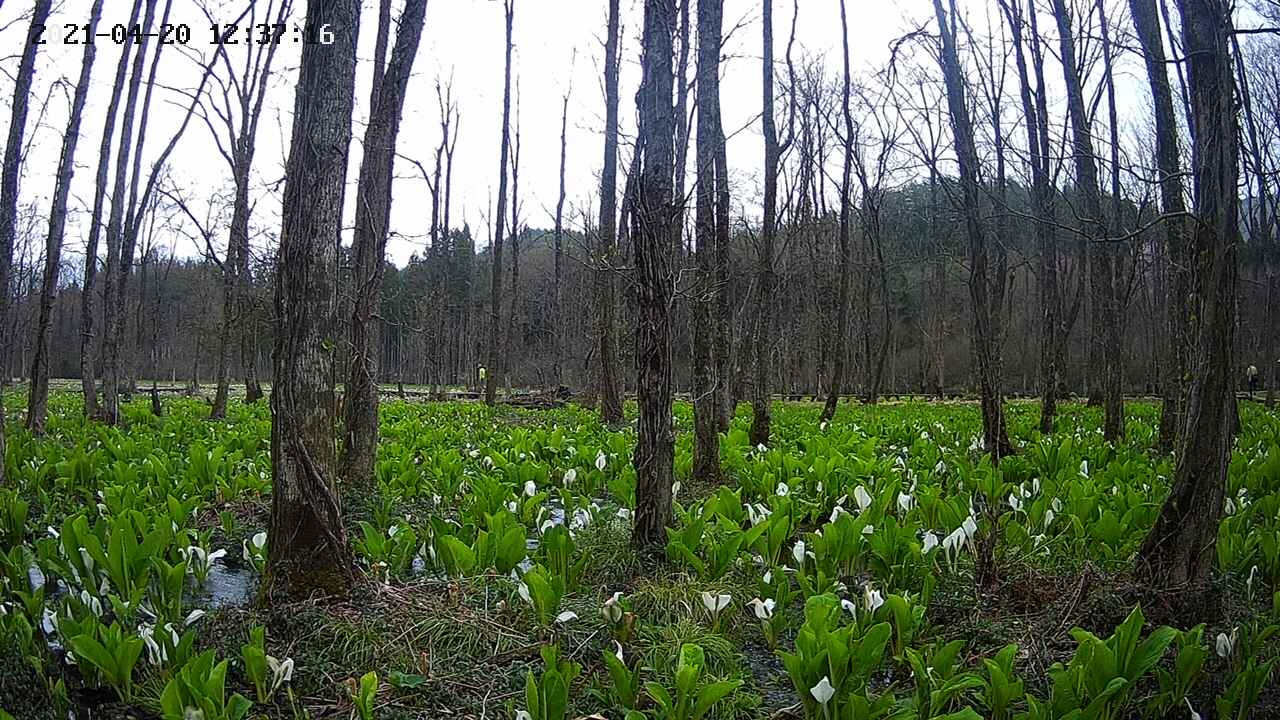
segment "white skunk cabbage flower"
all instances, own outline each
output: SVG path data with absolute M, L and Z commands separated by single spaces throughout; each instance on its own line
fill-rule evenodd
M 623 619 L 624 611 L 619 602 L 622 596 L 622 592 L 616 592 L 608 599 L 607 599 L 601 609 L 601 616 L 608 622 L 612 624 L 617 624 Z
M 831 684 L 827 676 L 823 676 L 816 686 L 810 689 L 811 695 L 825 708 L 835 693 L 835 689 Z
M 903 513 L 909 513 L 915 505 L 914 497 L 908 493 L 899 493 L 897 497 L 897 504 Z
M 756 617 L 761 620 L 766 620 L 772 617 L 776 604 L 775 600 L 771 599 L 762 600 L 759 598 L 755 598 L 747 603 L 751 606 Z
M 882 594 L 877 590 L 868 585 L 864 589 L 864 605 L 868 611 L 874 613 L 878 608 L 884 604 L 884 600 Z
M 732 599 L 730 595 L 726 594 L 713 594 L 704 590 L 701 594 L 701 599 L 704 606 L 713 616 L 717 615 L 729 606 Z
M 872 503 L 872 499 L 865 487 L 860 484 L 854 491 L 854 499 L 860 510 L 866 510 Z
M 1219 633 L 1216 638 L 1215 648 L 1218 655 L 1222 658 L 1230 657 L 1234 652 L 1235 647 L 1238 635 L 1238 630 L 1234 628 L 1230 636 L 1225 633 Z
M 794 546 L 793 545 L 792 555 L 798 566 L 803 567 L 807 553 L 805 544 L 803 540 L 797 540 Z
M 286 658 L 282 661 L 276 659 L 275 657 L 268 655 L 266 659 L 269 666 L 273 674 L 272 690 L 272 694 L 283 684 L 291 681 L 292 673 L 294 669 L 294 662 L 292 658 Z

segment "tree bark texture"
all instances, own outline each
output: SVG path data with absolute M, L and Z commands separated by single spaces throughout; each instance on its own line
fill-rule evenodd
M 354 261 L 353 291 L 354 297 L 351 325 L 351 364 L 344 397 L 344 432 L 340 476 L 352 485 L 367 485 L 373 482 L 378 435 L 378 376 L 376 344 L 379 333 L 374 315 L 383 281 L 396 145 L 409 78 L 417 52 L 423 28 L 427 0 L 407 0 L 400 17 L 395 43 L 374 97 L 375 104 L 363 139 L 364 154 L 359 177 L 353 247 Z
M 640 161 L 632 217 L 636 267 L 638 310 L 636 340 L 638 422 L 637 444 L 633 460 L 636 471 L 636 509 L 634 514 L 633 545 L 639 548 L 660 547 L 665 541 L 665 529 L 671 518 L 674 448 L 674 430 L 672 422 L 672 320 L 674 256 L 680 233 L 678 208 L 673 197 L 674 136 L 673 85 L 673 38 L 677 17 L 675 0 L 645 0 L 642 48 L 642 82 L 637 97 L 639 123 L 638 146 Z
M 617 249 L 618 220 L 617 203 L 617 162 L 618 146 L 620 9 L 618 0 L 609 0 L 604 75 L 606 109 L 603 165 L 601 173 L 601 191 L 598 241 L 594 288 L 597 309 L 594 332 L 596 342 L 598 391 L 601 421 L 608 425 L 618 425 L 624 419 L 617 364 L 617 351 L 614 333 L 614 316 L 615 294 L 612 265 Z
M 714 349 L 717 308 L 716 247 L 717 224 L 716 203 L 717 178 L 715 157 L 717 144 L 722 140 L 719 92 L 719 71 L 723 5 L 722 0 L 700 0 L 697 13 L 698 33 L 696 101 L 697 111 L 695 249 L 697 276 L 693 306 L 694 324 L 692 335 L 693 357 L 694 453 L 693 477 L 704 482 L 714 483 L 720 481 L 719 436 L 719 414 L 717 404 L 718 376 Z M 770 0 L 766 0 L 766 19 L 769 15 Z
M 510 147 L 510 121 L 512 36 L 514 13 L 514 0 L 504 0 L 505 26 L 506 30 L 503 103 L 500 154 L 500 173 L 491 258 L 490 318 L 486 381 L 485 386 L 485 402 L 491 406 L 495 404 L 498 381 L 498 370 L 506 360 L 501 356 L 504 345 L 501 339 L 501 322 L 503 301 L 502 282 L 502 263 L 503 237 L 506 232 L 506 209 L 507 177 Z
M 328 25 L 335 35 L 333 44 L 306 44 L 302 49 L 283 202 L 283 217 L 275 291 L 276 336 L 271 397 L 273 488 L 265 594 L 277 592 L 291 598 L 347 594 L 355 567 L 342 520 L 342 511 L 335 481 L 335 395 L 333 381 L 336 266 L 353 107 L 360 0 L 308 0 L 306 26 Z
M 855 128 L 850 107 L 851 87 L 850 55 L 848 41 L 846 2 L 841 0 L 840 5 L 843 51 L 843 79 L 841 104 L 844 122 L 844 161 L 842 173 L 838 247 L 840 252 L 839 267 L 839 282 L 836 336 L 831 381 L 826 401 L 821 416 L 824 422 L 833 419 L 841 395 L 847 382 L 847 363 L 850 315 L 850 289 L 852 266 L 852 247 L 850 242 L 851 224 L 851 190 Z
M 54 301 L 59 277 L 70 188 L 75 169 L 74 157 L 79 138 L 81 118 L 86 101 L 97 47 L 95 43 L 85 43 L 81 67 L 63 140 L 56 178 L 55 188 L 49 215 L 49 228 L 47 238 L 34 352 L 31 368 L 26 425 L 31 431 L 37 433 L 43 432 L 47 415 L 50 339 Z M 90 11 L 88 25 L 94 33 L 102 12 L 103 0 L 95 0 Z
M 10 291 L 10 276 L 12 271 L 17 224 L 17 201 L 26 123 L 30 105 L 30 94 L 35 72 L 35 62 L 39 44 L 32 41 L 45 23 L 51 10 L 51 0 L 37 0 L 34 10 L 27 41 L 24 45 L 16 79 L 8 133 L 2 165 L 0 165 L 0 348 L 14 347 L 15 342 L 9 335 L 10 327 L 8 320 Z M 3 395 L 4 382 L 0 379 L 0 485 L 5 482 L 5 446 Z M 0 374 L 7 376 L 8 370 L 0 367 Z M 5 359 L 6 353 L 0 351 L 0 359 Z
M 943 73 L 959 171 L 960 199 L 970 266 L 969 289 L 972 319 L 972 332 L 983 420 L 984 446 L 996 460 L 1012 452 L 1005 423 L 995 355 L 997 351 L 992 316 L 1000 311 L 999 306 L 993 307 L 989 295 L 987 238 L 983 220 L 978 175 L 978 159 L 953 26 L 941 0 L 933 0 L 941 38 L 940 64 Z M 949 15 L 955 16 L 954 2 Z
M 1191 282 L 1196 314 L 1184 424 L 1179 434 L 1175 471 L 1169 496 L 1139 552 L 1136 570 L 1159 588 L 1207 583 L 1215 560 L 1215 545 L 1222 512 L 1233 433 L 1233 348 L 1237 276 L 1236 250 L 1241 238 L 1238 221 L 1239 137 L 1235 103 L 1235 84 L 1230 49 L 1232 3 L 1221 0 L 1184 0 L 1180 5 L 1189 92 L 1194 121 L 1192 162 L 1194 210 L 1197 221 L 1190 235 Z

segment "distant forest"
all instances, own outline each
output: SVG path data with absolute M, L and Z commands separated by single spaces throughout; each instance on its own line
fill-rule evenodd
M 967 321 L 967 276 L 959 220 L 941 189 L 917 181 L 884 193 L 879 218 L 885 272 L 880 279 L 877 259 L 858 256 L 858 295 L 850 333 L 851 393 L 861 395 L 871 385 L 888 318 L 887 353 L 880 390 L 889 394 L 972 394 L 974 379 Z M 477 253 L 471 228 L 451 230 L 447 241 L 416 254 L 402 269 L 387 263 L 378 302 L 380 382 L 413 385 L 474 385 L 476 368 L 484 363 L 490 314 L 486 304 L 492 257 L 486 248 Z M 548 229 L 523 228 L 519 235 L 520 284 L 517 302 L 502 317 L 509 367 L 500 370 L 512 388 L 587 387 L 593 370 L 591 245 L 580 229 L 564 233 L 562 354 L 557 364 L 554 317 L 554 232 Z M 213 383 L 223 308 L 219 298 L 223 272 L 209 259 L 171 257 L 151 249 L 138 259 L 129 287 L 127 378 Z M 784 210 L 773 317 L 779 335 L 769 362 L 778 393 L 809 396 L 826 392 L 834 346 L 838 219 L 830 197 L 802 219 L 790 208 Z M 1132 243 L 1135 261 L 1126 280 L 1124 325 L 1125 393 L 1158 394 L 1159 366 L 1167 351 L 1161 298 L 1168 281 L 1156 208 L 1125 203 L 1131 226 L 1147 226 Z M 1037 391 L 1038 305 L 1032 220 L 1016 216 L 1010 220 L 1004 311 L 1006 380 L 1011 395 L 1034 395 Z M 739 222 L 732 237 L 729 282 L 734 391 L 743 399 L 754 346 L 749 341 L 757 303 L 753 271 L 757 230 Z M 1243 366 L 1263 366 L 1268 323 L 1265 248 L 1247 236 L 1240 260 L 1238 355 Z M 56 295 L 51 336 L 51 376 L 79 377 L 81 286 L 75 277 Z M 274 258 L 253 258 L 252 310 L 242 321 L 259 377 L 269 377 L 273 342 L 270 287 Z M 1084 293 L 1069 335 L 1061 371 L 1063 391 L 1088 396 L 1098 362 L 1090 342 L 1088 294 Z M 39 271 L 34 247 L 28 247 L 16 266 L 11 338 L 31 338 L 38 311 Z M 687 392 L 692 381 L 691 325 L 685 305 L 678 305 L 674 333 L 676 391 Z M 630 251 L 624 235 L 618 262 L 620 334 L 632 327 L 635 299 L 628 280 Z M 20 342 L 6 349 L 6 376 L 20 378 L 30 369 L 30 344 Z M 1080 293 L 1079 261 L 1067 243 L 1062 278 L 1068 293 Z M 344 247 L 338 270 L 340 297 L 350 299 L 350 253 Z M 619 337 L 620 360 L 630 367 L 635 349 L 629 336 Z M 1027 203 L 1025 188 L 1009 186 L 1013 207 Z M 161 226 L 147 240 L 153 245 L 173 245 Z M 1070 227 L 1069 211 L 1064 203 L 1058 222 Z M 634 372 L 620 377 L 633 391 Z M 340 346 L 338 368 L 348 366 Z M 694 259 L 685 251 L 681 259 L 691 267 Z M 346 337 L 345 322 L 334 334 Z

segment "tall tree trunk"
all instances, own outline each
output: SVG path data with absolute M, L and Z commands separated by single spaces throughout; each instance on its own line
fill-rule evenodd
M 257 379 L 256 366 L 256 334 L 253 327 L 253 310 L 250 296 L 251 280 L 250 270 L 249 215 L 250 210 L 248 189 L 252 152 L 251 148 L 243 159 L 243 169 L 235 173 L 236 197 L 232 220 L 228 248 L 228 273 L 232 278 L 231 299 L 228 310 L 235 325 L 227 344 L 237 346 L 241 376 L 245 386 L 245 403 L 252 403 L 261 397 L 262 391 Z M 252 148 L 253 138 L 248 138 L 248 145 Z
M 637 280 L 638 320 L 636 335 L 637 395 L 639 410 L 636 447 L 633 461 L 636 471 L 636 505 L 632 541 L 637 548 L 650 549 L 665 544 L 665 529 L 671 518 L 674 448 L 674 432 L 671 413 L 672 385 L 671 313 L 673 298 L 673 260 L 680 232 L 678 209 L 673 197 L 674 144 L 675 126 L 672 98 L 673 33 L 676 26 L 676 0 L 645 0 L 642 59 L 642 81 L 637 97 L 639 124 L 637 150 L 641 156 L 632 216 Z
M 719 91 L 719 74 L 723 5 L 722 0 L 700 0 L 698 7 L 697 100 L 696 195 L 695 231 L 697 275 L 695 300 L 693 305 L 694 325 L 692 334 L 693 358 L 694 454 L 693 477 L 703 482 L 714 483 L 720 481 L 718 390 L 714 348 L 717 292 L 716 263 L 716 199 L 717 181 L 715 148 L 722 138 Z M 766 27 L 770 20 L 771 0 L 765 0 Z
M 351 365 L 344 397 L 344 431 L 340 475 L 349 484 L 364 486 L 373 483 L 378 434 L 377 338 L 378 330 L 374 314 L 382 286 L 391 200 L 395 151 L 408 82 L 421 37 L 427 0 L 407 0 L 401 13 L 394 48 L 373 92 L 371 116 L 363 140 L 364 153 L 358 185 L 353 247 L 354 263 L 354 298 L 351 323 Z M 374 60 L 381 67 L 384 61 L 380 56 Z
M 510 231 L 511 255 L 511 295 L 510 306 L 506 324 L 507 328 L 503 341 L 502 368 L 501 373 L 509 392 L 512 386 L 510 371 L 513 344 L 517 335 L 520 312 L 520 255 L 519 182 L 521 136 L 520 125 L 520 90 L 517 82 L 516 91 L 516 106 L 511 163 L 511 218 Z
M 499 356 L 504 345 L 501 341 L 502 291 L 502 261 L 503 239 L 506 229 L 507 170 L 509 161 L 510 139 L 511 61 L 513 44 L 512 39 L 514 12 L 514 0 L 504 0 L 505 28 L 505 56 L 503 102 L 500 154 L 500 173 L 491 258 L 490 316 L 485 401 L 490 406 L 495 405 L 498 380 L 498 369 L 504 365 L 505 359 Z
M 690 4 L 695 0 L 677 0 L 680 20 L 679 27 L 679 50 L 676 64 L 675 97 L 676 101 L 675 116 L 675 157 L 673 181 L 673 195 L 679 209 L 681 230 L 679 249 L 681 256 L 685 253 L 686 244 L 684 236 L 686 208 L 687 165 L 689 142 L 689 136 L 692 131 L 692 118 L 689 118 L 688 108 L 689 88 L 688 76 L 691 39 Z
M 134 55 L 117 150 L 114 184 L 111 195 L 111 205 L 106 232 L 107 259 L 104 271 L 103 308 L 103 341 L 99 349 L 103 365 L 102 420 L 115 425 L 119 420 L 119 375 L 116 361 L 118 357 L 120 310 L 117 295 L 124 291 L 120 281 L 120 264 L 130 264 L 131 258 L 123 260 L 121 250 L 125 232 L 126 187 L 134 136 L 133 132 L 138 96 L 141 86 L 150 31 L 154 21 L 156 0 L 146 0 L 142 39 L 138 44 Z
M 1125 370 L 1122 333 L 1127 299 L 1124 294 L 1124 253 L 1118 239 L 1123 236 L 1123 202 L 1120 178 L 1120 144 L 1113 61 L 1113 51 L 1104 0 L 1097 0 L 1109 117 L 1112 208 L 1110 236 L 1114 238 L 1101 249 L 1108 257 L 1105 280 L 1106 323 L 1103 340 L 1108 372 L 1104 380 L 1105 427 L 1110 429 L 1113 441 L 1124 437 L 1126 425 L 1123 402 L 1123 385 Z
M 1048 135 L 1035 101 L 1023 43 L 1024 16 L 1018 0 L 1002 0 L 1001 5 L 1010 28 L 1020 86 L 1020 94 L 1029 151 L 1028 161 L 1032 179 L 1031 193 L 1039 258 L 1037 278 L 1037 293 L 1041 314 L 1039 328 L 1040 332 L 1039 365 L 1041 407 L 1039 427 L 1042 434 L 1053 433 L 1056 412 L 1059 372 L 1056 353 L 1060 303 L 1058 285 L 1057 245 L 1053 217 L 1053 190 L 1049 176 Z M 1041 95 L 1044 90 L 1042 84 L 1035 91 Z M 1037 10 L 1032 6 L 1028 9 L 1033 13 Z
M 1109 340 L 1116 317 L 1113 257 L 1102 205 L 1096 158 L 1077 61 L 1073 25 L 1064 0 L 1053 0 L 1052 5 L 1059 32 L 1060 51 L 1072 130 L 1072 148 L 1076 183 L 1083 200 L 1084 215 L 1082 231 L 1092 246 L 1088 254 L 1091 294 L 1092 343 L 1097 346 L 1101 367 L 1094 366 L 1090 373 L 1101 381 L 1102 391 L 1099 395 L 1104 406 L 1104 435 L 1110 441 L 1117 441 L 1123 436 L 1124 416 L 1119 381 L 1118 348 L 1112 349 Z
M 734 322 L 730 306 L 729 246 L 730 242 L 730 196 L 728 183 L 727 142 L 721 123 L 720 139 L 715 145 L 716 187 L 715 277 L 716 281 L 715 308 L 716 315 L 715 330 L 716 405 L 719 432 L 727 432 L 736 408 L 737 398 L 732 391 L 731 385 L 735 377 L 731 343 L 731 332 Z
M 992 316 L 999 313 L 999 307 L 992 305 L 989 295 L 987 239 L 983 219 L 978 178 L 978 159 L 953 26 L 941 0 L 933 0 L 941 38 L 940 62 L 947 93 L 947 100 L 959 170 L 960 199 L 970 266 L 969 290 L 972 313 L 974 354 L 976 358 L 985 447 L 996 460 L 1012 452 L 1006 429 L 1002 403 L 1002 396 L 995 365 L 995 339 Z M 953 1 L 950 14 L 954 16 L 955 10 Z
M 754 445 L 769 445 L 771 432 L 771 395 L 770 370 L 772 358 L 775 272 L 774 267 L 775 241 L 777 230 L 777 192 L 778 170 L 782 148 L 778 141 L 774 105 L 774 81 L 772 0 L 764 0 L 762 80 L 762 113 L 765 144 L 764 206 L 757 274 L 758 292 L 756 334 L 753 339 L 754 361 L 752 388 L 752 422 L 749 441 Z M 789 91 L 791 102 L 790 123 L 794 123 L 796 89 L 793 71 Z M 798 10 L 798 0 L 793 5 L 792 42 Z M 791 70 L 789 42 L 788 49 L 788 69 Z M 789 145 L 793 135 L 789 132 L 786 140 Z
M 245 386 L 245 403 L 252 403 L 263 397 L 256 366 L 256 332 L 251 291 L 249 225 L 250 213 L 249 184 L 256 147 L 256 135 L 278 43 L 252 46 L 240 73 L 234 70 L 223 46 L 217 50 L 229 77 L 224 82 L 232 88 L 235 104 L 224 94 L 224 107 L 218 114 L 226 126 L 226 135 L 218 142 L 232 173 L 234 196 L 226 262 L 223 268 L 223 316 L 219 350 L 218 385 L 210 418 L 224 417 L 228 397 L 233 355 L 237 356 L 241 378 Z M 290 0 L 281 0 L 274 21 L 280 25 L 286 21 L 290 7 Z M 251 5 L 244 10 L 251 22 L 256 18 Z M 268 0 L 266 11 L 269 18 L 276 0 Z
M 47 414 L 50 342 L 53 309 L 61 266 L 61 254 L 65 233 L 65 225 L 70 188 L 75 168 L 74 157 L 79 138 L 81 117 L 87 98 L 92 68 L 96 55 L 96 43 L 86 43 L 68 122 L 63 141 L 50 213 L 35 342 L 35 349 L 31 369 L 26 425 L 34 433 L 43 433 Z M 103 0 L 95 0 L 91 8 L 88 22 L 89 32 L 95 32 L 101 16 Z
M 1195 342 L 1189 368 L 1190 385 L 1185 408 L 1185 427 L 1179 435 L 1176 465 L 1170 493 L 1140 550 L 1136 569 L 1158 588 L 1207 583 L 1215 558 L 1215 544 L 1223 505 L 1232 440 L 1233 350 L 1237 274 L 1236 249 L 1240 242 L 1238 218 L 1238 131 L 1235 102 L 1235 84 L 1229 46 L 1232 30 L 1231 3 L 1220 0 L 1185 0 L 1180 6 L 1194 129 L 1192 158 L 1195 214 L 1198 220 L 1190 236 L 1190 256 L 1193 260 L 1192 297 L 1196 298 Z
M 850 107 L 851 85 L 850 55 L 848 41 L 846 1 L 840 0 L 843 54 L 843 78 L 841 107 L 844 121 L 844 160 L 840 192 L 841 200 L 839 227 L 839 283 L 836 337 L 832 375 L 828 396 L 821 415 L 822 421 L 829 421 L 834 417 L 839 399 L 847 382 L 846 374 L 852 258 L 852 247 L 850 242 L 851 222 L 851 190 L 854 144 L 854 125 Z
M 360 6 L 359 0 L 308 0 L 306 27 L 328 26 L 333 32 L 333 44 L 304 44 L 298 76 L 291 141 L 282 206 L 283 216 L 275 291 L 275 343 L 271 400 L 273 486 L 265 596 L 277 592 L 293 599 L 315 595 L 346 595 L 353 580 L 354 564 L 343 523 L 341 504 L 335 481 L 335 393 L 333 383 L 334 326 L 336 303 L 336 263 L 352 116 Z
M 1271 362 L 1276 356 L 1276 325 L 1278 318 L 1275 293 L 1276 213 L 1274 199 L 1268 187 L 1263 146 L 1260 140 L 1257 117 L 1244 60 L 1237 35 L 1232 35 L 1231 39 L 1238 77 L 1241 104 L 1244 110 L 1248 143 L 1246 147 L 1253 177 L 1256 182 L 1253 201 L 1247 219 L 1251 240 L 1261 245 L 1258 255 L 1261 266 L 1261 281 L 1264 286 L 1263 315 L 1261 326 L 1263 363 L 1262 379 L 1266 386 L 1265 400 L 1268 407 L 1273 407 L 1275 388 L 1268 367 L 1280 364 Z M 1249 387 L 1250 400 L 1253 396 L 1253 388 Z
M 0 166 L 0 347 L 8 348 L 15 344 L 8 320 L 10 289 L 17 225 L 17 202 L 26 122 L 30 104 L 30 94 L 35 72 L 35 62 L 39 44 L 34 41 L 45 25 L 51 8 L 51 0 L 36 0 L 27 42 L 24 45 L 16 79 L 8 133 L 2 166 Z M 9 376 L 9 367 L 0 367 L 0 484 L 5 483 L 5 415 L 2 401 L 5 382 Z
M 145 84 L 146 90 L 140 109 L 137 140 L 132 152 L 132 165 L 130 187 L 120 244 L 120 261 L 117 268 L 116 299 L 117 304 L 115 332 L 107 338 L 106 366 L 109 374 L 117 379 L 117 387 L 123 379 L 121 393 L 125 399 L 131 398 L 135 390 L 136 381 L 133 346 L 125 342 L 128 312 L 128 287 L 143 220 L 150 206 L 149 199 L 156 175 L 179 137 L 184 132 L 192 110 L 187 115 L 169 146 L 154 165 L 143 196 L 139 200 L 139 183 L 142 176 L 142 162 L 147 134 L 148 121 L 161 55 L 167 43 L 157 41 Z M 158 27 L 168 27 L 173 0 L 166 0 Z M 210 71 L 206 70 L 196 95 L 201 93 Z
M 85 255 L 85 266 L 81 302 L 81 334 L 80 357 L 81 375 L 86 417 L 99 417 L 101 412 L 96 385 L 95 360 L 97 356 L 94 339 L 95 307 L 95 282 L 98 270 L 98 248 L 104 224 L 102 220 L 107 191 L 113 135 L 125 82 L 129 74 L 129 45 L 132 41 L 130 35 L 120 55 L 99 150 L 93 207 Z M 144 0 L 134 0 L 128 27 L 135 26 Z
M 562 275 L 563 255 L 563 213 L 566 196 L 567 122 L 570 93 L 567 91 L 563 99 L 560 144 L 560 154 L 558 194 L 555 213 L 554 240 L 554 288 L 553 373 L 553 382 L 557 387 L 564 383 L 562 364 L 563 360 L 564 324 Z
M 598 390 L 601 421 L 607 425 L 619 425 L 623 419 L 622 399 L 617 366 L 614 321 L 615 292 L 612 271 L 613 258 L 617 250 L 618 219 L 617 206 L 617 176 L 619 81 L 619 0 L 609 0 L 604 75 L 606 107 L 598 241 L 594 286 L 596 310 L 594 334 L 596 343 Z
M 225 261 L 222 265 L 223 314 L 219 330 L 217 357 L 217 364 L 215 370 L 215 395 L 210 411 L 210 420 L 225 420 L 229 396 L 230 370 L 233 347 L 232 340 L 241 319 L 237 317 L 238 309 L 235 292 L 237 284 L 236 274 L 240 265 L 238 260 L 239 244 L 233 236 L 228 243 L 228 249 Z M 236 185 L 236 198 L 234 204 L 231 234 L 234 236 L 237 230 L 237 212 L 239 204 L 240 180 L 236 177 L 232 180 Z M 238 176 L 239 167 L 233 175 Z

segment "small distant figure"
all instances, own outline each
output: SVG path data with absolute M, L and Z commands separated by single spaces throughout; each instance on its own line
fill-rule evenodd
M 477 378 L 478 386 L 482 389 L 484 388 L 487 376 L 487 372 L 484 365 L 477 365 Z
M 1249 396 L 1251 400 L 1254 398 L 1254 394 L 1257 386 L 1258 378 L 1258 371 L 1255 365 L 1250 364 L 1246 370 L 1246 374 Z

